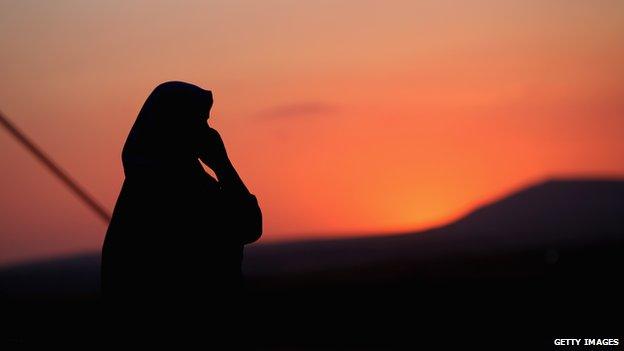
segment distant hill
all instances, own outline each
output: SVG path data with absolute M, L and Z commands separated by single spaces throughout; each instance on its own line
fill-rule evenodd
M 265 287 L 324 284 L 329 280 L 336 284 L 417 281 L 471 279 L 501 279 L 521 276 L 542 277 L 552 274 L 575 274 L 576 269 L 594 275 L 595 270 L 612 271 L 613 259 L 620 263 L 624 237 L 624 180 L 550 180 L 514 193 L 502 199 L 478 208 L 459 220 L 442 227 L 425 231 L 398 235 L 347 239 L 303 241 L 299 242 L 252 245 L 246 248 L 244 270 L 252 286 Z M 72 258 L 22 265 L 0 271 L 0 292 L 6 295 L 46 293 L 96 294 L 99 288 L 99 253 Z
M 583 245 L 591 243 L 618 241 L 623 239 L 624 231 L 624 181 L 608 180 L 550 180 L 513 194 L 501 200 L 477 209 L 458 221 L 449 226 L 449 230 L 485 240 L 494 244 L 514 247 L 536 245 Z
M 543 250 L 545 254 L 555 254 L 558 249 L 617 243 L 624 242 L 624 180 L 549 180 L 514 193 L 502 199 L 478 208 L 459 220 L 442 227 L 426 231 L 392 236 L 261 245 L 253 246 L 246 252 L 245 271 L 256 274 L 265 274 L 329 269 L 347 265 L 359 265 L 382 261 L 409 259 L 431 259 L 462 255 L 489 255 L 502 252 L 530 250 Z

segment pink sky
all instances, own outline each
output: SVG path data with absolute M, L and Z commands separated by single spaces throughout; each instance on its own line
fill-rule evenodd
M 149 91 L 160 82 L 173 79 L 193 82 L 215 92 L 214 125 L 220 130 L 236 166 L 261 203 L 265 217 L 265 241 L 416 229 L 450 221 L 481 202 L 549 176 L 624 175 L 624 3 L 620 1 L 312 1 L 308 2 L 278 1 L 128 1 L 84 2 L 60 0 L 52 2 L 0 1 L 0 109 L 71 173 L 107 207 L 112 209 L 123 178 L 119 153 L 131 124 Z M 100 248 L 106 227 L 4 132 L 0 131 L 0 264 Z

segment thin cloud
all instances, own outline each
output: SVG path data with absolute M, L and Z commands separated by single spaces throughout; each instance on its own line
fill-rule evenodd
M 319 116 L 331 114 L 339 110 L 339 106 L 327 103 L 310 101 L 312 102 L 306 102 L 275 106 L 264 110 L 259 113 L 258 116 L 264 118 L 287 118 L 305 116 Z

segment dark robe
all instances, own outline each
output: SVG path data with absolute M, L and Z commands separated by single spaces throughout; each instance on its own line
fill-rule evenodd
M 208 294 L 230 294 L 241 288 L 241 265 L 243 246 L 258 239 L 262 231 L 261 213 L 256 198 L 245 190 L 223 189 L 218 181 L 205 172 L 197 157 L 197 140 L 202 134 L 197 132 L 206 126 L 206 119 L 212 104 L 212 93 L 195 86 L 179 82 L 168 82 L 157 87 L 145 103 L 127 139 L 122 155 L 125 178 L 105 239 L 102 255 L 102 287 L 105 298 L 131 299 L 160 298 L 201 298 Z

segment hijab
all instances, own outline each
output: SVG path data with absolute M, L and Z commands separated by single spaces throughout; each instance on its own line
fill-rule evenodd
M 143 105 L 125 143 L 122 153 L 122 160 L 126 177 L 132 177 L 144 175 L 152 172 L 178 172 L 197 166 L 198 140 L 202 128 L 206 128 L 210 110 L 213 104 L 213 99 L 211 91 L 203 89 L 195 85 L 178 81 L 170 81 L 161 84 L 154 89 Z

